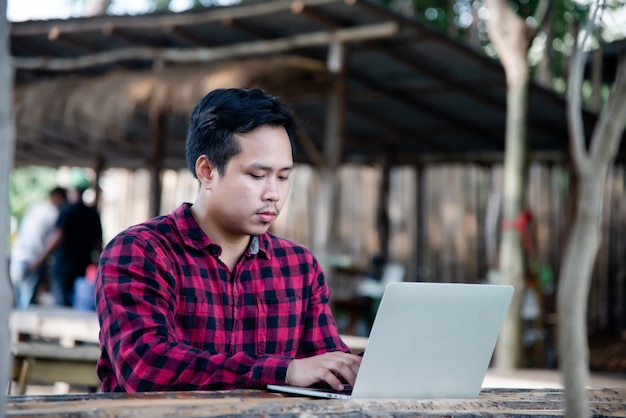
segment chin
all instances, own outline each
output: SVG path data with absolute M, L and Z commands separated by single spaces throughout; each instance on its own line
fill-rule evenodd
M 250 228 L 248 234 L 251 235 L 261 235 L 268 231 L 271 225 L 271 223 L 266 223 L 268 224 L 262 224 L 256 225 Z

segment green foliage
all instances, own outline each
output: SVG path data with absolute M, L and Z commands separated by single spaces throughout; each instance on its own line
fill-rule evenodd
M 171 0 L 154 0 L 156 10 L 168 10 L 171 2 Z
M 532 50 L 531 67 L 548 58 L 550 66 L 549 71 L 555 83 L 567 78 L 569 60 L 577 35 L 588 19 L 590 8 L 597 3 L 602 10 L 595 22 L 595 30 L 589 46 L 593 48 L 600 42 L 600 32 L 596 29 L 603 27 L 601 33 L 606 42 L 626 37 L 626 30 L 611 15 L 617 11 L 626 9 L 626 0 L 547 0 L 552 2 L 552 13 L 541 28 L 551 33 L 540 33 L 535 40 Z M 488 35 L 485 20 L 488 14 L 484 0 L 379 0 L 392 10 L 415 17 L 437 29 L 456 37 L 459 41 L 468 41 L 482 47 L 489 56 L 496 56 Z M 508 0 L 518 15 L 530 24 L 538 24 L 542 22 L 533 22 L 541 0 Z M 556 84 L 554 88 L 564 90 L 562 86 Z M 533 74 L 537 74 L 536 68 L 531 68 Z M 475 36 L 470 36 L 472 32 Z
M 30 205 L 47 200 L 49 191 L 58 185 L 57 178 L 57 170 L 49 167 L 24 167 L 16 169 L 12 172 L 10 180 L 9 197 L 10 210 L 11 216 L 20 221 L 25 211 Z

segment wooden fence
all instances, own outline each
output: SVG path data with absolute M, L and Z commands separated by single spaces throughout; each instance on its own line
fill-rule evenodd
M 386 212 L 389 219 L 389 260 L 404 265 L 407 280 L 450 282 L 479 282 L 487 279 L 490 270 L 496 267 L 500 224 L 499 213 L 502 177 L 502 166 L 458 165 L 393 168 L 390 174 L 389 202 Z M 620 333 L 626 329 L 626 204 L 623 167 L 614 167 L 607 178 L 602 220 L 602 244 L 598 255 L 590 294 L 589 315 L 590 329 Z M 345 165 L 337 172 L 338 196 L 333 212 L 335 225 L 331 239 L 333 252 L 355 265 L 365 267 L 379 252 L 379 206 L 382 176 L 380 167 L 357 165 Z M 547 301 L 552 301 L 565 241 L 572 199 L 570 174 L 563 166 L 534 164 L 530 168 L 528 187 L 528 207 L 534 217 L 534 250 L 541 269 L 541 285 Z M 103 188 L 101 212 L 107 240 L 125 227 L 145 220 L 148 212 L 148 172 L 140 170 L 135 172 L 111 169 L 105 172 L 101 183 Z M 308 166 L 299 166 L 293 173 L 290 196 L 283 212 L 271 229 L 277 234 L 311 246 L 315 192 L 318 186 L 316 171 Z M 198 185 L 185 169 L 179 172 L 167 171 L 163 176 L 162 213 L 167 213 L 184 201 L 194 201 Z M 342 291 L 340 280 L 329 271 L 329 281 L 338 291 Z

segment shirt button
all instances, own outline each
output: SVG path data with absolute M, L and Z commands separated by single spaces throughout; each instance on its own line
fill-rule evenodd
M 218 256 L 217 257 L 221 255 L 221 248 L 219 245 L 215 244 L 210 244 L 208 248 L 209 253 L 214 256 Z

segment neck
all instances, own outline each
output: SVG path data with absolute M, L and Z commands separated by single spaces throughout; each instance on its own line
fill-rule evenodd
M 212 242 L 219 245 L 222 249 L 222 253 L 219 258 L 232 270 L 236 264 L 248 247 L 251 237 L 247 235 L 230 234 L 218 225 L 213 222 L 209 216 L 204 216 L 199 204 L 196 202 L 191 207 L 192 214 L 205 234 L 210 238 Z

